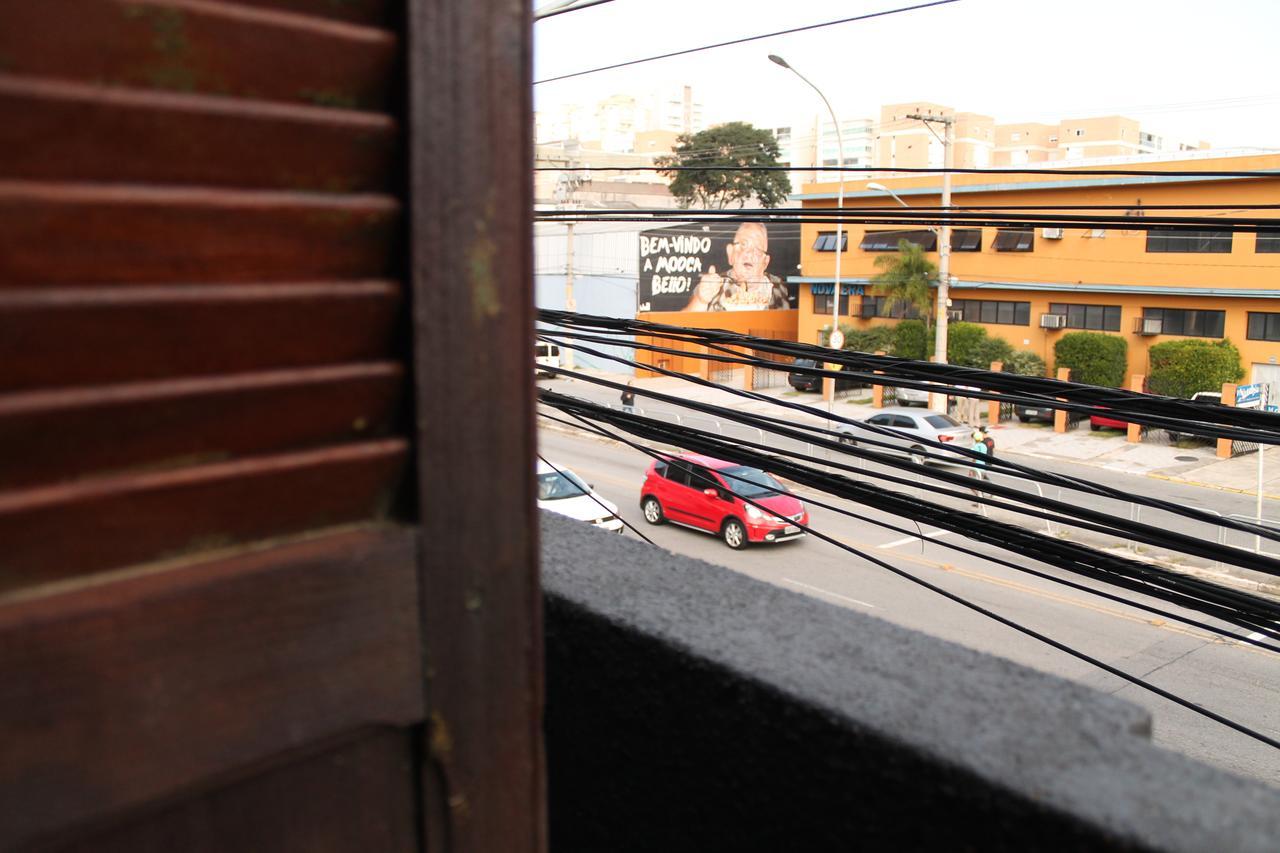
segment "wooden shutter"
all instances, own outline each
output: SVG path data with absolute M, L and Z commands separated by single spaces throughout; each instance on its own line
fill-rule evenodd
M 410 321 L 410 259 L 423 251 L 408 236 L 407 3 L 390 0 L 0 0 L 0 671 L 0 849 L 387 850 L 445 849 L 447 820 L 428 833 L 423 778 L 432 775 L 424 675 L 424 586 L 410 361 L 425 332 Z M 520 626 L 537 630 L 536 573 L 528 559 Z M 519 8 L 485 14 L 527 40 L 527 20 Z M 526 772 L 526 820 L 538 821 L 540 781 Z M 482 74 L 483 57 L 461 56 L 456 75 Z M 464 15 L 467 3 L 440 0 L 433 14 Z M 462 722 L 451 733 L 461 745 L 481 742 Z M 462 644 L 482 642 L 495 609 Z M 451 627 L 435 663 L 448 670 Z M 536 755 L 536 726 L 516 737 Z M 528 545 L 528 511 L 511 519 Z M 484 797 L 468 789 L 476 815 L 484 816 Z M 537 684 L 537 656 L 521 663 Z M 502 143 L 523 148 L 525 130 Z

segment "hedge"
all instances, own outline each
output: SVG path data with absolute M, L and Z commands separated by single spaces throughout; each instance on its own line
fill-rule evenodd
M 947 361 L 954 365 L 987 369 L 993 361 L 1006 361 L 1013 356 L 1014 350 L 1008 342 L 1001 338 L 990 337 L 986 329 L 978 324 L 962 322 L 949 324 L 947 346 Z
M 1047 369 L 1044 360 L 1037 354 L 1029 350 L 1015 351 L 1009 358 L 1004 361 L 1004 371 L 1010 373 L 1018 375 L 1043 377 Z
M 1123 338 L 1096 332 L 1079 331 L 1065 334 L 1054 346 L 1055 361 L 1058 368 L 1071 368 L 1073 381 L 1089 384 L 1110 387 L 1121 387 L 1124 383 L 1127 361 L 1127 343 Z
M 1198 339 L 1160 342 L 1149 349 L 1149 388 L 1152 393 L 1187 398 L 1200 391 L 1219 391 L 1223 383 L 1240 381 L 1244 374 L 1238 349 L 1227 339 L 1212 342 Z
M 892 328 L 893 334 L 891 351 L 893 355 L 904 358 L 923 360 L 927 358 L 932 348 L 926 328 L 922 320 L 915 319 L 901 321 Z

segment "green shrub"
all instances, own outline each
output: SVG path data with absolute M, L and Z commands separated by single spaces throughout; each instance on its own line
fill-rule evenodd
M 1149 387 L 1152 393 L 1187 398 L 1200 391 L 1219 391 L 1223 383 L 1240 381 L 1244 375 L 1238 350 L 1228 339 L 1213 342 L 1197 339 L 1187 339 L 1156 344 L 1149 349 Z
M 949 363 L 956 365 L 987 369 L 993 361 L 1004 361 L 1013 356 L 1013 348 L 1008 342 L 1001 338 L 990 337 L 984 327 L 975 323 L 958 322 L 948 325 L 947 358 Z
M 1127 360 L 1127 344 L 1123 338 L 1096 332 L 1079 331 L 1066 333 L 1055 345 L 1054 350 L 1057 368 L 1071 368 L 1073 381 L 1089 384 L 1110 387 L 1121 387 L 1124 383 Z
M 887 325 L 877 325 L 865 329 L 850 331 L 846 336 L 844 348 L 862 352 L 873 353 L 879 351 L 889 353 L 893 352 L 894 327 Z
M 1037 354 L 1028 350 L 1014 351 L 1010 357 L 1004 360 L 1004 371 L 1010 373 L 1018 375 L 1043 377 L 1047 369 L 1044 360 Z
M 900 320 L 892 329 L 892 345 L 890 351 L 893 355 L 904 358 L 923 360 L 927 358 L 932 348 L 924 322 L 917 319 Z

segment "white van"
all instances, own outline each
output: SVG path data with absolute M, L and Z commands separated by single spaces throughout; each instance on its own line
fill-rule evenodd
M 561 367 L 560 350 L 558 345 L 542 342 L 537 342 L 535 348 L 535 374 L 540 375 L 555 375 L 543 368 L 557 368 Z

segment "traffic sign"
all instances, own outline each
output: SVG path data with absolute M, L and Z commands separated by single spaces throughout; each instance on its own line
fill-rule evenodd
M 832 348 L 839 349 L 843 348 L 845 340 L 843 333 L 837 328 L 831 332 L 830 336 L 829 343 Z

